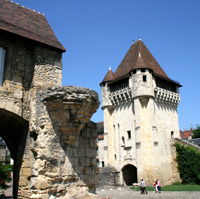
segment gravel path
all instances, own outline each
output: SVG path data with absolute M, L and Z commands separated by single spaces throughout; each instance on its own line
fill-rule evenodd
M 127 199 L 136 198 L 134 199 L 141 198 L 146 198 L 150 199 L 157 198 L 166 199 L 170 198 L 175 199 L 200 199 L 200 191 L 188 192 L 181 191 L 183 192 L 169 192 L 167 191 L 156 194 L 153 192 L 151 191 L 147 193 L 149 194 L 140 194 L 140 191 L 130 190 L 130 189 L 126 187 L 122 187 L 120 188 L 106 189 L 97 189 L 97 195 L 99 199 Z

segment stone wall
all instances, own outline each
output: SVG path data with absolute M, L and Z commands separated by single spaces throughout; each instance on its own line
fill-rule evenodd
M 6 50 L 3 85 L 0 89 L 0 134 L 8 145 L 15 163 L 14 168 L 14 198 L 33 198 L 37 199 L 56 198 L 97 198 L 95 192 L 97 181 L 97 176 L 98 170 L 96 166 L 96 125 L 90 121 L 91 115 L 95 112 L 99 105 L 98 94 L 93 90 L 76 87 L 61 87 L 62 75 L 62 53 L 58 50 L 49 47 L 8 33 L 2 32 L 0 42 L 0 46 Z
M 120 170 L 119 172 L 116 168 L 110 167 L 101 167 L 99 168 L 98 181 L 98 187 L 104 187 L 115 186 L 119 186 L 120 184 Z

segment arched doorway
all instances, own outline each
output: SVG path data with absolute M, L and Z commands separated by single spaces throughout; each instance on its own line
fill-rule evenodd
M 0 135 L 6 143 L 6 144 L 10 151 L 11 157 L 14 161 L 13 178 L 13 198 L 17 198 L 19 175 L 20 170 L 25 147 L 27 134 L 28 132 L 28 121 L 27 121 L 15 114 L 4 109 L 0 109 Z
M 135 166 L 128 164 L 129 165 L 125 165 L 122 169 L 123 177 L 123 179 L 126 185 L 132 185 L 132 184 L 137 182 L 137 168 Z

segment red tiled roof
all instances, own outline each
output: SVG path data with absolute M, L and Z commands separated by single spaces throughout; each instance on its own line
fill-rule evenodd
M 104 134 L 98 136 L 98 140 L 103 140 L 104 138 Z
M 54 33 L 44 15 L 30 9 L 24 7 L 8 0 L 0 0 L 0 29 L 5 31 L 10 32 L 35 41 L 51 46 L 60 50 L 63 52 L 66 51 L 64 47 L 62 45 L 57 39 Z
M 132 44 L 127 53 L 118 67 L 113 76 L 114 76 L 113 81 L 114 82 L 129 76 L 130 71 L 134 70 L 135 69 L 139 69 L 143 68 L 150 69 L 153 71 L 154 75 L 164 79 L 171 82 L 178 84 L 178 83 L 170 79 L 161 67 L 153 56 L 145 45 L 140 39 Z M 107 79 L 105 77 L 104 79 L 101 83 L 106 82 Z
M 192 127 L 190 130 L 186 130 L 184 129 L 183 131 L 179 130 L 180 136 L 182 138 L 187 138 L 187 139 L 192 136 L 193 132 L 193 131 Z

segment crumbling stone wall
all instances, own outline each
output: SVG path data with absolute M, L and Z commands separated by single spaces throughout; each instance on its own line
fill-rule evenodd
M 95 191 L 97 182 L 96 151 L 96 136 L 95 124 L 90 121 L 91 115 L 95 112 L 99 105 L 98 97 L 97 93 L 88 89 L 73 87 L 61 87 L 62 75 L 62 53 L 58 50 L 49 47 L 14 35 L 3 32 L 0 41 L 0 45 L 6 49 L 6 53 L 3 85 L 0 89 L 0 118 L 4 118 L 4 122 L 11 125 L 4 125 L 0 124 L 0 134 L 9 144 L 11 150 L 11 154 L 15 162 L 14 177 L 14 198 L 39 198 L 43 199 L 48 198 L 96 198 Z
M 95 192 L 97 181 L 97 174 L 98 170 L 96 164 L 96 127 L 94 123 L 88 123 L 91 116 L 98 106 L 98 97 L 97 93 L 88 89 L 79 88 L 69 86 L 71 87 L 58 87 L 52 88 L 50 87 L 43 90 L 38 90 L 36 96 L 35 106 L 31 108 L 35 111 L 29 126 L 30 134 L 30 140 L 26 149 L 26 154 L 30 154 L 25 156 L 20 175 L 19 194 L 18 198 L 25 198 L 25 196 L 28 192 L 27 198 L 39 198 L 43 199 L 51 197 L 52 198 L 96 198 Z

